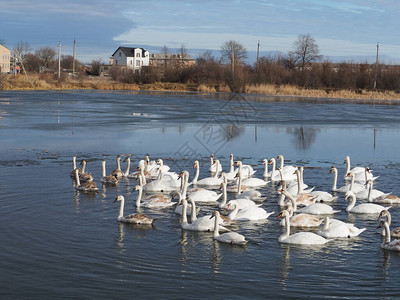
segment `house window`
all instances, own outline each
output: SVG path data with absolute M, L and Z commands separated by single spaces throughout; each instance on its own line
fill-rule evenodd
M 136 57 L 140 57 L 140 53 L 138 53 L 137 52 Z
M 118 64 L 118 60 L 115 60 L 115 64 L 117 65 Z
M 140 67 L 140 60 L 136 60 L 136 66 L 139 67 Z
M 119 57 L 123 56 L 122 55 L 121 51 L 120 53 L 119 51 Z
M 132 65 L 133 64 L 133 60 L 130 60 L 130 64 Z

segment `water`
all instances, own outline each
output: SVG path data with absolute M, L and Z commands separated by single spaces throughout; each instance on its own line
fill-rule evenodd
M 374 188 L 400 195 L 398 181 L 400 162 L 397 147 L 399 141 L 400 105 L 376 105 L 344 104 L 339 101 L 313 101 L 285 102 L 266 97 L 246 98 L 224 94 L 211 95 L 111 92 L 84 92 L 0 92 L 0 269 L 0 296 L 5 299 L 46 298 L 109 298 L 136 297 L 171 299 L 237 298 L 242 299 L 347 297 L 364 299 L 397 297 L 400 293 L 398 282 L 400 254 L 379 249 L 381 241 L 375 218 L 347 214 L 342 194 L 333 206 L 341 211 L 335 217 L 368 229 L 358 237 L 350 240 L 337 240 L 324 246 L 308 247 L 280 245 L 277 240 L 282 231 L 275 218 L 278 212 L 276 187 L 270 184 L 262 191 L 268 198 L 262 205 L 266 210 L 277 212 L 266 221 L 236 223 L 232 229 L 245 235 L 249 242 L 245 247 L 225 245 L 213 241 L 211 233 L 198 233 L 181 230 L 178 216 L 173 212 L 173 208 L 159 211 L 144 209 L 145 213 L 157 218 L 153 227 L 140 227 L 116 222 L 119 205 L 113 202 L 117 194 L 123 194 L 127 200 L 125 213 L 134 212 L 136 195 L 132 190 L 136 182 L 127 179 L 115 187 L 106 187 L 95 195 L 75 192 L 70 177 L 72 155 L 89 160 L 88 167 L 100 187 L 101 160 L 106 158 L 108 171 L 115 167 L 115 155 L 131 153 L 134 166 L 148 153 L 152 159 L 162 158 L 175 172 L 186 168 L 193 178 L 193 160 L 198 159 L 201 165 L 201 178 L 208 176 L 209 155 L 212 151 L 227 170 L 230 153 L 257 169 L 257 177 L 262 176 L 261 160 L 284 154 L 286 163 L 305 166 L 305 182 L 319 190 L 329 191 L 333 179 L 328 172 L 331 165 L 335 165 L 342 177 L 345 169 L 343 158 L 350 154 L 352 165 L 369 165 L 379 178 Z M 393 226 L 399 226 L 399 207 L 392 207 Z M 209 213 L 216 207 L 202 206 L 201 213 Z

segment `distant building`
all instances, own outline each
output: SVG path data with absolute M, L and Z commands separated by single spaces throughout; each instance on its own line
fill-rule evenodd
M 187 54 L 175 54 L 167 53 L 169 54 L 160 53 L 156 53 L 154 54 L 150 54 L 150 63 L 149 61 L 150 66 L 156 67 L 175 66 L 190 66 L 194 64 L 195 64 L 195 60 L 192 58 Z
M 140 71 L 143 66 L 149 66 L 149 51 L 142 48 L 120 47 L 112 54 L 110 60 L 110 64 L 116 66 L 121 66 L 125 67 L 130 68 L 136 71 Z
M 10 61 L 11 53 L 10 49 L 7 48 L 2 45 L 0 45 L 0 73 L 9 73 L 10 71 Z

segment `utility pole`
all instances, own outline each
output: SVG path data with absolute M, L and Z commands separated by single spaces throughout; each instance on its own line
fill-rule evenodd
M 260 41 L 258 39 L 257 53 L 256 66 L 256 70 L 258 73 L 259 65 L 259 53 L 260 45 Z
M 75 69 L 75 50 L 76 42 L 74 38 L 73 49 L 73 63 L 72 70 L 72 74 L 74 77 Z
M 377 43 L 376 59 L 375 68 L 375 77 L 374 84 L 373 88 L 376 89 L 377 84 L 378 68 L 378 64 L 379 60 L 378 59 L 379 47 L 379 43 Z
M 58 61 L 58 79 L 60 79 L 61 75 L 61 42 L 59 42 L 59 46 Z

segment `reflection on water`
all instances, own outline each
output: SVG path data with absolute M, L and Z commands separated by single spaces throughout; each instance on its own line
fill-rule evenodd
M 336 165 L 340 173 L 338 186 L 343 186 L 344 156 L 350 155 L 354 166 L 370 165 L 378 177 L 379 189 L 400 195 L 400 187 L 397 183 L 400 163 L 397 149 L 392 142 L 400 139 L 400 107 L 348 104 L 345 112 L 339 103 L 251 102 L 236 102 L 225 95 L 146 94 L 130 93 L 19 92 L 7 93 L 7 104 L 0 102 L 0 167 L 0 204 L 2 232 L 0 258 L 2 293 L 16 298 L 37 297 L 76 298 L 84 294 L 92 298 L 113 299 L 117 290 L 119 297 L 132 296 L 132 285 L 136 297 L 181 299 L 186 298 L 294 298 L 357 297 L 365 299 L 384 291 L 383 297 L 396 297 L 400 292 L 397 281 L 398 254 L 378 249 L 381 242 L 375 218 L 347 213 L 343 194 L 332 205 L 340 211 L 334 217 L 368 229 L 357 238 L 336 240 L 322 247 L 302 247 L 278 244 L 278 238 L 283 229 L 273 217 L 263 222 L 234 222 L 230 229 L 244 235 L 250 241 L 245 247 L 226 245 L 213 240 L 212 233 L 181 230 L 180 221 L 173 208 L 158 210 L 135 207 L 137 192 L 131 191 L 138 181 L 124 179 L 116 186 L 100 185 L 101 159 L 107 159 L 107 165 L 114 167 L 116 154 L 130 153 L 134 167 L 148 153 L 152 159 L 162 158 L 172 171 L 188 170 L 194 177 L 193 160 L 198 159 L 201 165 L 200 179 L 208 176 L 210 150 L 217 150 L 214 154 L 222 163 L 224 170 L 229 169 L 229 153 L 255 168 L 258 179 L 263 175 L 262 159 L 284 154 L 285 162 L 305 166 L 304 181 L 319 190 L 331 191 L 332 177 L 328 172 L 331 165 Z M 90 160 L 90 169 L 100 189 L 98 193 L 89 194 L 76 191 L 70 178 L 72 154 Z M 126 198 L 126 213 L 143 212 L 156 219 L 153 227 L 141 227 L 116 222 L 119 206 L 112 202 L 119 193 Z M 279 212 L 277 186 L 274 182 L 261 191 L 266 200 L 260 203 L 267 211 Z M 201 204 L 200 214 L 209 214 L 215 207 Z M 393 223 L 400 218 L 400 207 L 392 207 Z M 75 289 L 63 289 L 64 285 Z

